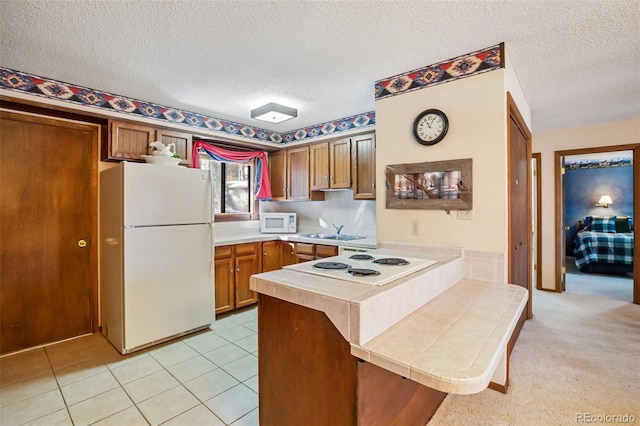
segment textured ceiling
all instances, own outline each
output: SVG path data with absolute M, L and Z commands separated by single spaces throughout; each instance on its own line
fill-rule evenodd
M 99 90 L 282 132 L 374 110 L 374 81 L 503 42 L 532 110 L 532 131 L 539 131 L 640 117 L 640 0 L 561 1 L 543 0 L 519 1 L 73 1 L 48 1 L 0 0 L 0 65 L 6 67 Z M 277 125 L 251 120 L 250 110 L 272 100 L 299 109 L 299 117 Z

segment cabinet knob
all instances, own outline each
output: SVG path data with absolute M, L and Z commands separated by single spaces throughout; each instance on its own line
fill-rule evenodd
M 241 271 L 240 270 L 239 266 L 238 268 L 237 266 L 237 272 Z

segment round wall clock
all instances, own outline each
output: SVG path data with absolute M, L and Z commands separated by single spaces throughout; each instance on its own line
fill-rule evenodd
M 428 109 L 419 114 L 414 121 L 413 126 L 413 135 L 417 142 L 423 145 L 433 145 L 443 140 L 448 130 L 448 119 L 444 112 L 437 109 Z

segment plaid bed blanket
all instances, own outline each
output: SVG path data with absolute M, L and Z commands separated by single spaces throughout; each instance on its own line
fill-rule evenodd
M 588 231 L 579 231 L 575 239 L 575 247 L 574 252 L 576 265 L 580 268 L 590 263 L 613 263 L 633 265 L 633 257 L 634 233 L 603 233 Z

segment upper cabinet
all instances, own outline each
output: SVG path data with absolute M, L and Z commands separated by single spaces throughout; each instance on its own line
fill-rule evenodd
M 320 200 L 324 199 L 324 194 L 316 191 L 312 192 L 310 185 L 310 150 L 308 146 L 304 146 L 270 153 L 269 162 L 270 177 L 273 201 L 299 201 Z
M 191 161 L 192 136 L 190 134 L 181 132 L 151 127 L 134 123 L 111 120 L 109 122 L 109 133 L 105 141 L 102 151 L 102 159 L 106 160 L 119 161 L 123 160 L 132 161 L 143 161 L 142 155 L 150 155 L 150 150 L 149 145 L 154 141 L 160 141 L 166 146 L 174 143 L 176 152 L 182 159 Z
M 329 189 L 329 142 L 310 145 L 310 165 L 311 169 L 310 174 L 310 185 L 312 190 Z
M 102 150 L 102 160 L 133 160 L 142 161 L 142 155 L 147 155 L 149 152 L 149 144 L 154 141 L 156 129 L 152 127 L 125 122 L 115 121 L 109 121 L 109 133 Z
M 344 139 L 337 141 L 331 142 L 329 146 L 330 150 L 330 188 L 335 189 L 346 189 L 351 187 L 351 176 L 352 172 L 351 165 L 350 139 Z
M 162 142 L 166 147 L 173 143 L 175 146 L 176 152 L 180 157 L 182 159 L 191 162 L 192 152 L 192 135 L 186 133 L 162 129 L 158 129 L 156 132 L 156 136 L 155 140 Z
M 338 141 L 315 144 L 310 146 L 311 186 L 311 190 L 336 189 L 347 189 L 351 187 L 351 164 L 350 139 L 337 140 Z
M 375 135 L 372 133 L 351 138 L 352 172 L 354 199 L 376 199 L 376 190 L 375 186 L 376 178 L 375 151 Z

